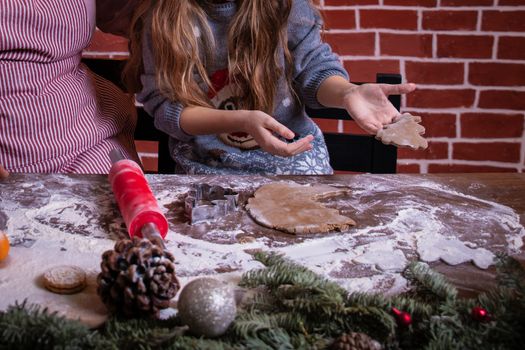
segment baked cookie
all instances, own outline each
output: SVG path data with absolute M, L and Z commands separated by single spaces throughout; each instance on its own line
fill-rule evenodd
M 63 265 L 53 267 L 43 275 L 45 288 L 52 292 L 59 294 L 73 294 L 82 291 L 86 286 L 86 274 L 84 270 L 77 266 Z

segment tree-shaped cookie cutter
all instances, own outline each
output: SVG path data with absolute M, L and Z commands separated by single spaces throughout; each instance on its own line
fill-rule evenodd
M 223 217 L 228 214 L 237 210 L 238 199 L 239 195 L 233 190 L 216 185 L 200 184 L 194 184 L 188 194 L 185 200 L 185 210 L 186 214 L 190 220 L 191 224 L 208 221 L 213 221 Z

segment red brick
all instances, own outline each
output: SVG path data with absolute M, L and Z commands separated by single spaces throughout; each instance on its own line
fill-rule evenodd
M 148 172 L 158 172 L 158 160 L 157 158 L 149 157 L 141 157 L 141 162 L 145 171 Z
M 422 57 L 432 57 L 432 35 L 426 34 L 402 34 L 380 33 L 380 47 L 381 55 L 390 56 L 399 56 Z
M 317 118 L 312 118 L 314 121 L 320 128 L 323 132 L 338 132 L 338 120 L 327 119 Z
M 448 159 L 448 143 L 440 142 L 429 142 L 428 148 L 424 150 L 414 150 L 407 148 L 398 148 L 398 158 L 401 159 Z
M 399 61 L 395 60 L 349 60 L 344 62 L 344 66 L 349 73 L 352 82 L 375 82 L 377 73 L 399 73 L 400 71 Z
M 375 52 L 375 33 L 324 33 L 323 36 L 324 40 L 332 47 L 333 51 L 340 55 L 362 55 L 373 56 Z
M 135 143 L 136 148 L 137 152 L 142 153 L 158 153 L 158 142 L 154 141 L 148 141 L 136 140 Z
M 362 9 L 360 12 L 360 22 L 361 28 L 377 28 L 394 29 L 417 30 L 417 11 L 399 10 L 368 10 Z
M 525 31 L 525 22 L 523 19 L 525 16 L 525 11 L 483 11 L 482 18 L 482 30 L 487 31 L 510 31 L 521 32 Z
M 464 84 L 464 63 L 449 63 L 427 62 L 415 62 L 407 61 L 405 64 L 406 78 L 409 82 L 425 84 Z
M 500 0 L 499 3 L 500 6 L 525 6 L 525 0 Z
M 379 0 L 325 0 L 325 5 L 328 6 L 340 6 L 345 5 L 343 6 L 362 5 L 377 5 L 379 4 Z
M 461 136 L 468 138 L 518 138 L 523 136 L 523 130 L 524 116 L 520 114 L 502 114 L 480 113 L 465 113 L 460 116 L 461 126 Z
M 473 36 L 457 35 L 438 35 L 437 53 L 438 57 L 472 58 L 491 58 L 492 54 L 494 38 L 491 36 Z
M 474 85 L 489 86 L 520 86 L 525 85 L 525 64 L 492 63 L 471 63 L 469 70 L 469 82 Z
M 443 0 L 441 1 L 441 5 L 442 7 L 449 6 L 462 6 L 460 7 L 467 6 L 493 6 L 494 4 L 494 0 Z
M 505 90 L 487 90 L 480 92 L 480 96 L 479 107 L 482 108 L 504 109 L 517 110 L 521 111 L 525 110 L 525 91 Z
M 435 7 L 438 1 L 434 0 L 384 0 L 384 5 L 406 6 L 410 6 L 429 7 Z
M 343 121 L 343 132 L 345 133 L 357 135 L 369 135 L 369 133 L 363 130 L 355 121 L 351 120 L 347 120 Z
M 431 173 L 481 173 L 510 172 L 517 172 L 517 168 L 508 168 L 488 166 L 478 165 L 451 164 L 450 164 L 428 164 L 428 172 Z
M 477 27 L 477 12 L 473 11 L 447 11 L 442 10 L 438 11 L 423 11 L 423 17 L 422 28 L 426 30 L 475 30 Z
M 419 173 L 421 172 L 419 164 L 397 164 L 397 173 Z
M 469 89 L 453 89 L 439 90 L 419 89 L 407 95 L 407 107 L 438 108 L 449 108 L 472 107 L 475 99 L 475 90 Z
M 503 59 L 512 59 L 525 60 L 525 37 L 510 37 L 500 36 L 498 44 L 498 58 Z
M 520 161 L 520 157 L 521 143 L 515 143 L 495 142 L 487 143 L 464 143 L 458 142 L 453 145 L 453 159 L 470 160 L 496 161 L 514 163 Z
M 119 52 L 128 53 L 128 41 L 122 37 L 104 33 L 97 30 L 93 36 L 90 45 L 84 50 L 90 52 Z
M 356 29 L 356 17 L 355 10 L 323 10 L 322 15 L 324 20 L 324 24 L 326 29 Z
M 425 126 L 425 137 L 456 137 L 456 114 L 438 113 L 425 113 L 413 112 L 407 111 L 411 114 L 421 116 L 422 120 L 421 125 Z

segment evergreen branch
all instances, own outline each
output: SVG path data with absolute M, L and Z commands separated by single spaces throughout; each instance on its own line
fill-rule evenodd
M 269 287 L 270 289 L 275 288 L 283 284 L 300 285 L 307 287 L 314 287 L 322 284 L 317 275 L 310 271 L 298 271 L 291 267 L 283 264 L 281 265 L 275 265 L 262 270 L 252 270 L 243 275 L 240 285 L 242 287 L 255 287 L 261 285 Z
M 497 253 L 496 256 L 496 267 L 498 272 L 497 277 L 498 284 L 503 287 L 510 288 L 508 289 L 514 290 L 522 296 L 525 295 L 525 270 L 519 262 L 515 259 L 511 257 L 504 253 Z
M 394 334 L 396 327 L 396 323 L 392 315 L 381 308 L 370 306 L 362 307 L 364 306 L 356 306 L 345 309 L 346 317 L 344 321 L 346 331 L 362 332 L 371 336 L 381 342 L 385 342 Z
M 412 292 L 413 295 L 417 295 L 419 299 L 423 299 L 428 302 L 439 301 L 444 301 L 448 299 L 454 300 L 457 296 L 457 289 L 448 282 L 443 275 L 432 270 L 431 270 L 427 264 L 418 262 L 411 262 L 405 270 L 404 275 L 409 281 L 413 287 Z
M 253 255 L 255 260 L 260 262 L 267 267 L 269 267 L 279 265 L 287 262 L 286 258 L 281 254 L 280 254 L 273 252 L 268 252 L 261 251 L 257 252 Z M 303 268 L 306 272 L 307 269 L 303 267 Z
M 278 313 L 269 315 L 251 312 L 239 316 L 234 323 L 230 331 L 238 341 L 246 345 L 246 349 L 314 349 L 320 344 L 325 344 L 323 337 L 319 335 L 309 335 L 304 326 L 305 320 L 300 314 L 287 312 Z
M 242 314 L 237 317 L 232 326 L 231 331 L 237 338 L 245 339 L 257 337 L 260 332 L 276 328 L 281 328 L 293 332 L 298 332 L 303 330 L 304 319 L 300 314 L 285 312 L 270 314 L 264 314 L 253 311 Z
M 118 349 L 122 348 L 151 349 L 220 349 L 229 350 L 252 349 L 324 349 L 343 332 L 362 332 L 382 342 L 387 349 L 521 349 L 525 343 L 525 272 L 518 262 L 505 255 L 498 255 L 498 287 L 471 300 L 458 298 L 456 291 L 442 276 L 422 264 L 411 264 L 406 271 L 406 275 L 414 286 L 410 293 L 390 297 L 360 293 L 348 294 L 343 288 L 305 268 L 274 254 L 257 254 L 258 258 L 267 268 L 246 273 L 242 280 L 245 285 L 262 287 L 245 310 L 240 310 L 229 331 L 218 339 L 204 339 L 182 334 L 180 320 L 176 317 L 166 320 L 110 319 L 100 331 L 91 331 L 78 322 L 68 320 L 46 310 L 25 303 L 11 307 L 6 312 L 0 312 L 0 349 Z M 408 328 L 398 325 L 392 313 L 392 306 L 411 314 L 413 322 Z M 473 306 L 480 306 L 488 311 L 490 320 L 481 321 L 471 316 Z
M 268 268 L 249 271 L 244 274 L 239 285 L 247 287 L 254 287 L 262 285 L 272 288 L 276 288 L 281 285 L 288 284 L 293 285 L 297 285 L 308 288 L 330 289 L 343 295 L 347 293 L 342 287 L 335 283 L 330 281 L 308 269 L 285 258 L 281 255 L 271 252 L 257 252 L 254 256 L 254 258 L 264 264 Z
M 119 349 L 134 347 L 140 349 L 148 349 L 155 348 L 170 342 L 178 333 L 173 331 L 177 329 L 172 325 L 171 327 L 163 326 L 162 324 L 169 321 L 139 319 L 122 319 L 114 318 L 107 321 L 104 330 L 104 335 Z
M 233 345 L 220 339 L 211 339 L 197 338 L 189 336 L 183 336 L 173 339 L 172 343 L 168 346 L 163 346 L 159 349 L 178 350 L 211 350 L 209 349 L 218 350 L 237 350 L 244 349 L 244 345 L 243 347 L 242 344 L 237 345 Z M 130 347 L 131 349 L 135 347 Z
M 274 291 L 275 298 L 287 309 L 298 312 L 315 313 L 321 313 L 325 315 L 330 316 L 343 311 L 345 306 L 344 300 L 344 296 L 337 291 L 330 288 L 312 288 L 294 285 L 282 285 Z
M 269 329 L 264 332 L 261 332 L 258 337 L 250 338 L 246 340 L 245 344 L 247 349 L 270 350 L 276 349 L 283 350 L 292 350 L 296 348 L 292 345 L 292 341 L 288 333 L 282 329 L 276 328 L 278 329 Z
M 383 295 L 379 294 L 371 294 L 360 292 L 354 292 L 349 294 L 347 298 L 346 304 L 349 305 L 373 306 L 385 309 L 389 308 L 390 302 L 388 298 Z
M 273 295 L 269 294 L 268 291 L 259 291 L 253 295 L 249 301 L 247 301 L 243 307 L 249 310 L 256 310 L 260 312 L 270 313 L 277 312 L 279 309 L 280 305 L 277 298 Z
M 358 292 L 349 295 L 347 301 L 348 306 L 356 305 L 368 307 L 376 307 L 385 310 L 391 311 L 392 306 L 421 318 L 430 317 L 433 311 L 433 306 L 427 303 L 412 298 L 405 295 L 397 295 L 390 297 L 386 297 L 380 294 L 370 294 Z
M 291 299 L 282 300 L 281 303 L 291 311 L 295 312 L 310 313 L 331 317 L 337 314 L 341 314 L 345 310 L 345 305 L 341 298 L 331 298 L 325 295 L 312 295 L 310 296 L 298 297 Z
M 435 310 L 433 305 L 420 301 L 418 297 L 417 299 L 410 298 L 404 295 L 398 295 L 391 297 L 389 308 L 394 307 L 400 310 L 407 312 L 412 315 L 414 319 L 422 319 L 427 318 L 431 316 Z
M 109 344 L 102 338 L 98 332 L 91 331 L 84 325 L 77 321 L 68 320 L 54 313 L 50 313 L 47 308 L 42 309 L 38 306 L 33 304 L 29 304 L 25 301 L 21 304 L 16 304 L 10 307 L 4 312 L 0 312 L 0 349 L 38 349 L 57 348 L 80 349 L 110 348 Z

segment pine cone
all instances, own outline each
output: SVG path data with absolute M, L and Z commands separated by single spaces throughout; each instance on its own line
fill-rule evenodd
M 134 237 L 133 240 L 126 239 L 118 241 L 115 245 L 114 250 L 108 250 L 102 255 L 101 270 L 97 278 L 98 285 L 97 292 L 106 306 L 112 311 L 129 317 L 136 316 L 158 316 L 159 310 L 168 307 L 170 301 L 176 294 L 180 285 L 175 273 L 174 258 L 171 253 L 145 239 Z
M 352 333 L 344 333 L 331 344 L 330 349 L 335 350 L 380 350 L 381 346 L 379 342 L 376 341 L 367 335 L 363 333 L 350 332 Z

